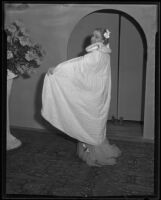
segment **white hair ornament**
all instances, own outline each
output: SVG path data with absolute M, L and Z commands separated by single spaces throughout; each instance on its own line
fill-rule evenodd
M 107 28 L 105 34 L 104 32 L 104 36 L 106 39 L 110 38 L 110 33 L 111 33 Z

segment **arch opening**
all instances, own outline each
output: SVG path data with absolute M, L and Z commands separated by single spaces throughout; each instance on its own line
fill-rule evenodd
M 112 59 L 111 68 L 115 65 L 115 71 L 112 73 L 118 73 L 113 76 L 113 80 L 117 80 L 117 83 L 112 82 L 116 92 L 113 92 L 113 98 L 116 105 L 112 105 L 115 114 L 112 115 L 112 110 L 110 115 L 109 120 L 113 118 L 115 121 L 119 121 L 120 125 L 122 119 L 126 121 L 131 121 L 139 122 L 141 129 L 141 135 L 143 135 L 143 129 L 144 115 L 145 93 L 146 74 L 147 56 L 147 43 L 146 36 L 142 28 L 138 22 L 131 16 L 123 11 L 111 9 L 101 9 L 90 13 L 82 18 L 76 25 L 73 30 L 70 36 L 68 43 L 67 55 L 68 59 L 78 56 L 83 56 L 85 47 L 89 44 L 89 34 L 93 27 L 97 28 L 101 27 L 102 19 L 99 27 L 97 25 L 96 21 L 96 16 L 103 16 L 107 15 L 109 17 L 105 17 L 108 25 L 108 22 L 114 31 L 114 29 L 111 24 L 116 23 L 117 25 L 117 34 L 113 31 L 113 40 L 117 37 L 117 43 L 111 40 L 110 44 L 114 47 L 116 47 L 111 49 L 115 54 L 115 58 Z M 123 84 L 120 88 L 119 81 L 124 78 L 119 75 L 122 73 L 123 69 L 120 68 L 121 64 L 119 63 L 126 63 L 125 59 L 120 52 L 123 48 L 122 47 L 123 43 L 121 43 L 123 36 L 119 35 L 124 32 L 123 30 L 119 30 L 122 22 L 131 24 L 131 30 L 135 28 L 136 32 L 138 32 L 138 37 L 140 42 L 142 46 L 142 57 L 140 63 L 142 62 L 142 70 L 141 72 L 142 76 L 139 81 L 140 81 L 140 89 L 138 85 L 140 95 L 140 100 L 139 104 L 140 108 L 139 118 L 132 120 L 132 117 L 129 117 L 129 120 L 125 117 L 119 114 L 121 105 L 119 105 L 119 99 L 121 95 L 118 93 L 124 93 Z M 92 15 L 95 16 L 93 20 L 95 24 L 91 25 L 89 22 L 88 27 L 89 28 L 85 28 L 85 24 L 86 26 L 88 21 L 92 23 Z M 110 16 L 111 25 L 108 20 Z M 78 37 L 82 34 L 81 39 Z M 114 61 L 116 58 L 117 57 L 117 61 Z M 126 116 L 126 112 L 122 112 L 125 114 Z M 138 72 L 135 72 L 135 76 L 136 74 Z M 114 49 L 117 48 L 117 50 Z M 122 86 L 122 91 L 121 89 Z

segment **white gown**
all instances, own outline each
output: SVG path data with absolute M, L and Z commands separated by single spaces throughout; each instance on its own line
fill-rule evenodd
M 50 123 L 54 126 L 62 131 L 71 137 L 75 138 L 81 142 L 78 146 L 78 155 L 84 148 L 89 151 L 82 151 L 90 153 L 89 152 L 90 147 L 98 148 L 104 146 L 103 149 L 106 146 L 108 153 L 110 150 L 110 155 L 105 154 L 108 159 L 112 156 L 117 157 L 120 152 L 118 148 L 110 144 L 106 139 L 106 127 L 111 97 L 111 78 L 110 57 L 109 53 L 112 51 L 108 47 L 104 46 L 94 49 L 85 55 L 80 57 L 75 58 L 59 64 L 55 69 L 53 75 L 45 75 L 45 76 L 42 94 L 42 108 L 41 112 L 43 117 Z M 80 157 L 84 160 L 90 165 L 81 153 Z M 113 165 L 115 163 L 112 161 Z

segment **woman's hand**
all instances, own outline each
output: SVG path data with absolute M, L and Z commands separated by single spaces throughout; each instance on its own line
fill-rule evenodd
M 96 43 L 89 45 L 86 49 L 87 52 L 93 51 L 98 49 L 102 46 L 104 45 L 100 42 L 96 42 Z
M 48 69 L 47 75 L 50 75 L 54 73 L 54 69 L 56 68 L 52 67 Z

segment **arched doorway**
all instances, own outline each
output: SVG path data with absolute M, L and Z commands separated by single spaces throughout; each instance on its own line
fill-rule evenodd
M 111 59 L 112 83 L 112 95 L 109 116 L 108 120 L 114 120 L 115 127 L 121 125 L 121 128 L 126 124 L 136 130 L 138 134 L 142 135 L 142 128 L 144 112 L 145 82 L 146 67 L 147 53 L 147 44 L 145 35 L 142 29 L 135 19 L 121 11 L 104 9 L 93 12 L 82 18 L 74 28 L 71 34 L 68 44 L 68 59 L 84 54 L 84 49 L 89 43 L 89 37 L 93 30 L 100 27 L 108 28 L 111 32 L 110 42 L 110 46 L 112 50 Z

